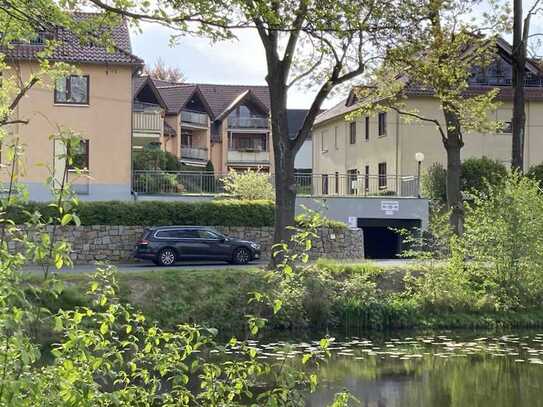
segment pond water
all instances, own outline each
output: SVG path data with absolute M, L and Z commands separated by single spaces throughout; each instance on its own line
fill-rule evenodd
M 444 333 L 429 335 L 395 335 L 378 338 L 351 337 L 334 341 L 330 348 L 332 357 L 321 364 L 319 375 L 320 384 L 316 392 L 307 396 L 307 407 L 322 407 L 330 405 L 336 393 L 346 389 L 359 401 L 351 404 L 367 407 L 512 407 L 534 407 L 543 406 L 543 330 L 539 332 L 522 332 L 487 335 L 459 333 Z M 317 341 L 307 341 L 284 347 L 288 342 L 279 341 L 261 345 L 269 358 L 287 358 L 316 347 Z

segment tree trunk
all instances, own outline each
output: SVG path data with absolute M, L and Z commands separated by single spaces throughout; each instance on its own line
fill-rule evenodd
M 274 244 L 283 243 L 288 243 L 292 233 L 289 227 L 294 225 L 296 192 L 296 183 L 294 171 L 294 162 L 296 150 L 291 147 L 289 136 L 287 110 L 287 90 L 285 82 L 279 73 L 268 75 L 267 79 L 270 91 L 271 105 L 271 127 L 274 152 L 275 194 L 276 192 L 274 235 Z M 274 265 L 281 258 L 275 259 L 271 258 Z
M 525 127 L 525 106 L 524 87 L 525 77 L 526 49 L 525 38 L 523 38 L 523 32 L 527 27 L 523 29 L 522 0 L 514 0 L 513 44 L 512 61 L 513 102 L 512 135 L 512 159 L 511 164 L 512 168 L 523 173 L 524 167 L 524 149 Z M 525 23 L 529 24 L 529 20 Z
M 464 208 L 461 187 L 461 149 L 463 145 L 460 124 L 457 115 L 453 112 L 444 109 L 447 126 L 447 138 L 443 142 L 447 155 L 447 178 L 446 183 L 447 201 L 447 205 L 450 212 L 449 223 L 453 232 L 457 235 L 463 234 L 464 218 Z

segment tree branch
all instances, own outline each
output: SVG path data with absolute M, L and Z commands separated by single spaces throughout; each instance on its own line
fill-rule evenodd
M 19 123 L 26 124 L 28 123 L 28 120 L 9 120 L 9 116 L 14 109 L 16 108 L 20 101 L 25 95 L 40 79 L 37 77 L 33 77 L 27 84 L 20 88 L 19 92 L 14 98 L 8 108 L 8 114 L 7 112 L 1 120 L 0 118 L 0 126 Z
M 415 113 L 403 111 L 398 108 L 393 106 L 388 107 L 395 111 L 399 114 L 415 118 L 422 121 L 429 122 L 430 122 L 436 125 L 439 131 L 443 141 L 446 142 L 447 138 L 440 122 L 436 119 L 432 119 L 421 116 Z

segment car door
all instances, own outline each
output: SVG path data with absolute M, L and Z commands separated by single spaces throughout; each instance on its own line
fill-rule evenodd
M 210 230 L 202 229 L 198 231 L 198 232 L 203 244 L 205 244 L 206 248 L 206 253 L 207 257 L 211 258 L 220 259 L 229 259 L 231 256 L 231 249 L 230 245 L 226 242 L 224 237 Z
M 206 251 L 207 247 L 198 234 L 198 230 L 194 229 L 183 228 L 181 229 L 177 229 L 175 233 L 175 244 L 179 257 L 183 259 L 189 259 L 206 258 Z

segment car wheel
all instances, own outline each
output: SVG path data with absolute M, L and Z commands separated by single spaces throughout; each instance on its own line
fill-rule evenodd
M 174 250 L 170 248 L 165 248 L 159 252 L 157 257 L 157 261 L 160 266 L 169 266 L 174 264 L 176 260 L 176 254 Z
M 251 257 L 251 255 L 248 249 L 244 248 L 239 248 L 234 251 L 233 256 L 233 263 L 241 265 L 246 264 L 250 261 Z

